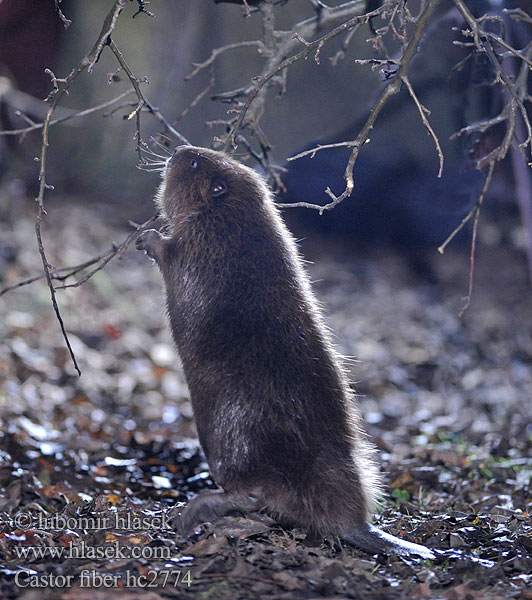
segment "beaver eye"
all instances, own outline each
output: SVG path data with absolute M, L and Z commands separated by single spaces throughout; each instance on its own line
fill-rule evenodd
M 226 184 L 222 181 L 217 180 L 212 183 L 210 191 L 212 197 L 214 198 L 218 197 L 222 195 L 226 192 L 227 188 Z
M 196 169 L 198 166 L 198 161 L 196 159 L 192 159 L 190 163 L 191 168 Z

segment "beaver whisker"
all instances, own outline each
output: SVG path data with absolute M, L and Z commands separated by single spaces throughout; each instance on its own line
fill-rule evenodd
M 164 156 L 156 153 L 151 149 L 143 149 L 143 152 L 148 155 L 151 156 L 158 158 L 166 162 L 170 156 Z
M 154 166 L 150 164 L 140 164 L 136 166 L 141 170 L 143 170 L 147 172 L 162 172 L 165 170 L 165 166 L 161 167 Z
M 167 163 L 167 161 L 155 160 L 153 158 L 149 157 L 144 157 L 142 158 L 151 164 L 164 165 L 168 164 Z
M 156 145 L 162 150 L 166 152 L 168 157 L 172 155 L 172 151 L 169 147 L 164 144 L 163 144 L 158 140 L 152 136 L 151 135 L 150 140 L 150 141 L 154 143 Z M 170 142 L 169 138 L 165 138 L 168 139 Z

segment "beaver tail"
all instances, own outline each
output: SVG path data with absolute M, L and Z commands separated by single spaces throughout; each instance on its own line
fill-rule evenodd
M 425 546 L 406 541 L 384 532 L 368 523 L 364 523 L 348 533 L 340 535 L 342 539 L 356 547 L 373 554 L 393 552 L 403 556 L 418 555 L 426 559 L 433 559 L 436 557 L 433 551 Z

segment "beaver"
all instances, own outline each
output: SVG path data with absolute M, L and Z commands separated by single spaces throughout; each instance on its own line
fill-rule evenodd
M 220 151 L 180 145 L 166 162 L 156 201 L 167 228 L 164 235 L 153 229 L 141 233 L 136 245 L 158 264 L 165 282 L 167 311 L 175 344 L 181 359 L 189 390 L 200 442 L 218 490 L 202 493 L 187 504 L 175 522 L 179 534 L 190 534 L 198 524 L 230 514 L 262 511 L 282 524 L 306 528 L 311 535 L 336 536 L 370 553 L 393 551 L 403 555 L 416 554 L 426 558 L 435 556 L 428 548 L 396 538 L 368 524 L 380 486 L 373 449 L 366 436 L 341 358 L 334 348 L 294 240 L 282 220 L 263 176 Z

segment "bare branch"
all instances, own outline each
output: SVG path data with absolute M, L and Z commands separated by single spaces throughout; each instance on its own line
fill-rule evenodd
M 526 63 L 532 68 L 532 62 L 529 57 L 514 48 L 509 44 L 505 40 L 489 31 L 487 31 L 482 34 L 494 40 L 495 42 L 504 47 L 508 50 L 510 54 L 515 56 L 519 58 Z
M 116 25 L 117 20 L 127 0 L 116 0 L 106 17 L 100 33 L 91 50 L 69 74 L 66 78 L 57 78 L 51 70 L 46 70 L 52 80 L 53 88 L 46 100 L 50 104 L 43 123 L 38 125 L 42 130 L 42 140 L 40 156 L 39 185 L 39 191 L 36 200 L 38 204 L 38 213 L 36 217 L 35 228 L 39 251 L 43 265 L 44 273 L 50 292 L 53 307 L 73 363 L 79 375 L 81 374 L 72 349 L 56 299 L 56 289 L 53 284 L 53 267 L 48 261 L 42 240 L 41 231 L 41 223 L 46 213 L 44 206 L 44 195 L 46 190 L 54 188 L 47 183 L 46 176 L 46 166 L 49 131 L 54 111 L 62 97 L 67 93 L 70 86 L 80 73 L 86 69 L 90 72 L 98 60 L 105 45 L 110 45 L 122 68 L 128 76 L 138 98 L 138 110 L 134 111 L 131 116 L 137 115 L 137 141 L 140 148 L 140 115 L 136 114 L 144 105 L 173 132 L 177 133 L 166 121 L 156 108 L 147 102 L 141 92 L 138 80 L 134 76 L 110 37 Z M 141 12 L 145 12 L 143 0 L 138 1 Z M 104 266 L 112 257 L 103 260 Z
M 462 128 L 456 132 L 451 135 L 450 139 L 455 139 L 460 136 L 472 133 L 476 131 L 480 132 L 484 132 L 490 128 L 496 125 L 506 121 L 508 117 L 507 112 L 507 106 L 499 115 L 496 116 L 496 117 L 468 125 Z
M 73 111 L 72 113 L 56 119 L 51 120 L 48 125 L 50 127 L 57 124 L 63 123 L 70 120 L 86 116 L 112 106 L 128 95 L 132 93 L 132 90 L 127 90 L 113 99 L 90 108 L 79 111 Z M 36 123 L 30 120 L 20 112 L 21 117 L 30 122 L 30 126 L 24 128 L 9 130 L 0 130 L 0 134 L 5 136 L 26 134 L 32 131 L 42 129 L 45 123 Z
M 495 81 L 509 97 L 502 111 L 497 116 L 463 128 L 452 136 L 454 137 L 474 131 L 484 132 L 498 123 L 504 122 L 506 129 L 504 137 L 500 144 L 487 155 L 477 159 L 477 165 L 484 165 L 494 160 L 500 161 L 506 157 L 510 149 L 517 130 L 518 120 L 515 115 L 520 114 L 526 138 L 518 143 L 518 147 L 527 161 L 526 149 L 532 155 L 532 127 L 528 113 L 524 103 L 529 99 L 528 90 L 528 79 L 532 64 L 532 41 L 521 51 L 517 50 L 500 36 L 496 35 L 492 32 L 482 29 L 482 22 L 495 19 L 500 21 L 500 17 L 483 17 L 479 19 L 474 18 L 463 0 L 453 0 L 471 30 L 462 31 L 463 35 L 473 37 L 475 47 L 488 57 L 495 71 Z M 502 66 L 501 61 L 510 56 L 518 58 L 522 61 L 518 76 L 509 77 Z M 512 18 L 525 21 L 532 18 L 518 8 L 514 11 L 506 11 Z M 495 53 L 489 39 L 510 51 L 501 57 Z
M 214 86 L 215 82 L 214 73 L 214 66 L 212 63 L 210 66 L 210 77 L 209 82 L 205 88 L 197 94 L 193 100 L 178 116 L 174 122 L 178 122 L 186 116 L 190 111 L 192 109 L 197 106 L 204 97 L 211 91 Z
M 114 28 L 117 18 L 123 7 L 125 0 L 117 0 L 107 15 L 99 37 L 90 53 L 84 57 L 65 79 L 59 80 L 51 73 L 54 88 L 46 100 L 51 102 L 42 126 L 42 140 L 40 158 L 39 183 L 39 191 L 36 200 L 38 204 L 38 212 L 35 223 L 35 230 L 40 254 L 46 279 L 50 292 L 52 304 L 66 344 L 76 371 L 81 375 L 80 370 L 73 352 L 56 299 L 56 291 L 53 285 L 51 273 L 53 269 L 47 259 L 41 235 L 41 222 L 46 213 L 44 206 L 44 198 L 45 190 L 51 188 L 46 179 L 46 163 L 48 144 L 48 135 L 51 118 L 57 105 L 72 83 L 80 73 L 96 61 L 105 42 Z
M 185 77 L 185 81 L 188 81 L 195 77 L 200 71 L 212 65 L 218 56 L 230 50 L 246 47 L 251 47 L 255 46 L 259 49 L 264 48 L 264 44 L 260 40 L 254 41 L 244 41 L 230 44 L 214 49 L 209 58 L 202 62 L 198 63 L 193 63 L 194 70 Z
M 239 109 L 237 117 L 233 123 L 225 144 L 224 150 L 234 147 L 236 134 L 244 124 L 244 120 L 251 105 L 255 100 L 259 96 L 266 85 L 288 67 L 296 62 L 308 57 L 312 51 L 317 51 L 315 57 L 319 57 L 319 52 L 325 43 L 344 32 L 367 21 L 371 18 L 380 14 L 383 12 L 383 6 L 371 12 L 361 15 L 356 15 L 320 38 L 312 42 L 305 42 L 305 48 L 300 52 L 284 60 L 279 61 L 279 52 L 275 53 L 275 60 L 268 61 L 266 68 L 261 76 L 254 79 L 254 88 L 251 89 L 243 106 Z M 296 26 L 292 35 L 292 42 L 301 42 L 302 39 L 305 40 L 305 36 L 300 33 L 308 29 L 300 24 L 300 27 Z
M 511 19 L 524 22 L 532 25 L 532 17 L 520 8 L 512 9 L 503 8 L 503 12 L 508 15 Z
M 55 281 L 64 281 L 93 265 L 98 263 L 98 268 L 94 269 L 81 280 L 70 286 L 55 286 L 55 289 L 62 289 L 66 287 L 77 287 L 92 277 L 97 272 L 105 267 L 113 258 L 122 254 L 127 248 L 140 234 L 145 229 L 156 221 L 159 216 L 155 215 L 145 222 L 139 225 L 133 224 L 135 231 L 128 235 L 126 239 L 118 245 L 113 244 L 111 249 L 104 253 L 91 258 L 77 265 L 62 267 L 55 267 L 51 273 L 51 278 Z M 43 274 L 19 281 L 15 284 L 6 287 L 0 290 L 0 297 L 7 293 L 24 286 L 29 285 L 46 277 L 44 273 Z
M 480 214 L 480 206 L 476 206 L 474 213 L 474 220 L 470 253 L 470 265 L 468 283 L 468 293 L 465 299 L 465 303 L 459 312 L 458 316 L 460 319 L 469 307 L 471 302 L 473 288 L 473 283 L 475 260 L 476 243 L 478 230 L 478 225 Z
M 77 282 L 70 284 L 64 284 L 56 286 L 56 289 L 62 289 L 79 287 L 87 281 L 99 271 L 101 270 L 114 258 L 121 255 L 134 240 L 139 236 L 141 232 L 156 221 L 159 215 L 155 215 L 142 224 L 135 226 L 135 231 L 128 235 L 126 239 L 118 246 L 113 246 L 112 250 L 98 260 L 91 259 L 90 263 L 95 264 L 97 261 L 98 265 Z M 68 274 L 68 278 L 81 270 L 76 266 L 73 271 Z M 86 268 L 87 264 L 86 262 L 84 268 Z M 65 275 L 62 279 L 66 279 Z
M 305 203 L 282 204 L 281 207 L 295 207 L 303 205 L 307 208 L 318 210 L 320 214 L 335 207 L 346 198 L 350 196 L 354 188 L 353 169 L 361 148 L 368 140 L 369 134 L 380 112 L 392 96 L 399 92 L 401 83 L 407 76 L 410 63 L 417 52 L 419 43 L 431 16 L 439 4 L 439 0 L 429 0 L 416 22 L 416 26 L 399 62 L 400 66 L 394 78 L 384 89 L 372 109 L 364 125 L 355 139 L 351 142 L 353 149 L 347 163 L 344 173 L 344 178 L 346 186 L 343 192 L 338 196 L 334 195 L 329 187 L 324 191 L 332 201 L 324 205 Z
M 59 4 L 60 4 L 62 0 L 55 0 L 55 6 L 59 17 L 63 23 L 65 29 L 66 29 L 71 25 L 72 21 L 67 18 L 61 10 Z
M 407 76 L 406 75 L 401 78 L 415 103 L 421 118 L 423 124 L 433 139 L 435 144 L 439 159 L 439 165 L 438 178 L 441 178 L 443 172 L 444 158 L 438 137 L 436 135 L 427 118 L 430 112 L 418 99 L 412 86 Z
M 41 220 L 46 213 L 45 212 L 41 203 L 39 207 L 39 212 L 36 218 L 35 229 L 39 251 L 43 263 L 43 267 L 47 283 L 50 291 L 52 304 L 57 319 L 60 325 L 61 331 L 70 355 L 74 366 L 79 376 L 81 376 L 81 372 L 68 337 L 62 317 L 57 303 L 55 290 L 52 281 L 51 272 L 52 268 L 47 259 L 44 248 L 41 235 Z
M 469 221 L 473 216 L 481 207 L 488 189 L 491 183 L 495 164 L 495 161 L 492 161 L 489 166 L 488 172 L 483 187 L 475 205 L 463 219 L 459 225 L 454 229 L 448 237 L 438 248 L 438 253 L 443 254 L 447 246 Z
M 342 142 L 327 144 L 319 144 L 315 147 L 288 158 L 287 161 L 290 162 L 301 158 L 310 155 L 311 158 L 314 158 L 316 153 L 319 151 L 329 149 L 341 147 L 353 147 L 356 143 L 353 141 L 346 141 Z
M 125 0 L 117 0 L 105 20 L 101 32 L 97 40 L 92 49 L 86 58 L 88 61 L 87 67 L 89 72 L 91 72 L 96 62 L 98 61 L 104 46 L 104 45 L 109 43 L 110 37 L 115 27 L 118 17 L 122 10 L 125 4 Z
M 166 130 L 171 132 L 181 144 L 191 144 L 188 140 L 171 125 L 158 109 L 150 103 L 144 95 L 141 89 L 139 79 L 133 73 L 127 64 L 122 54 L 112 39 L 109 44 L 111 50 L 115 56 L 122 69 L 126 74 L 137 96 L 138 102 L 134 110 L 130 112 L 127 118 L 130 119 L 138 116 L 143 107 L 147 107 L 152 114 L 165 126 Z M 139 147 L 141 142 L 140 129 L 140 122 L 137 117 L 137 127 L 136 131 L 137 141 Z M 139 153 L 139 162 L 143 162 Z

